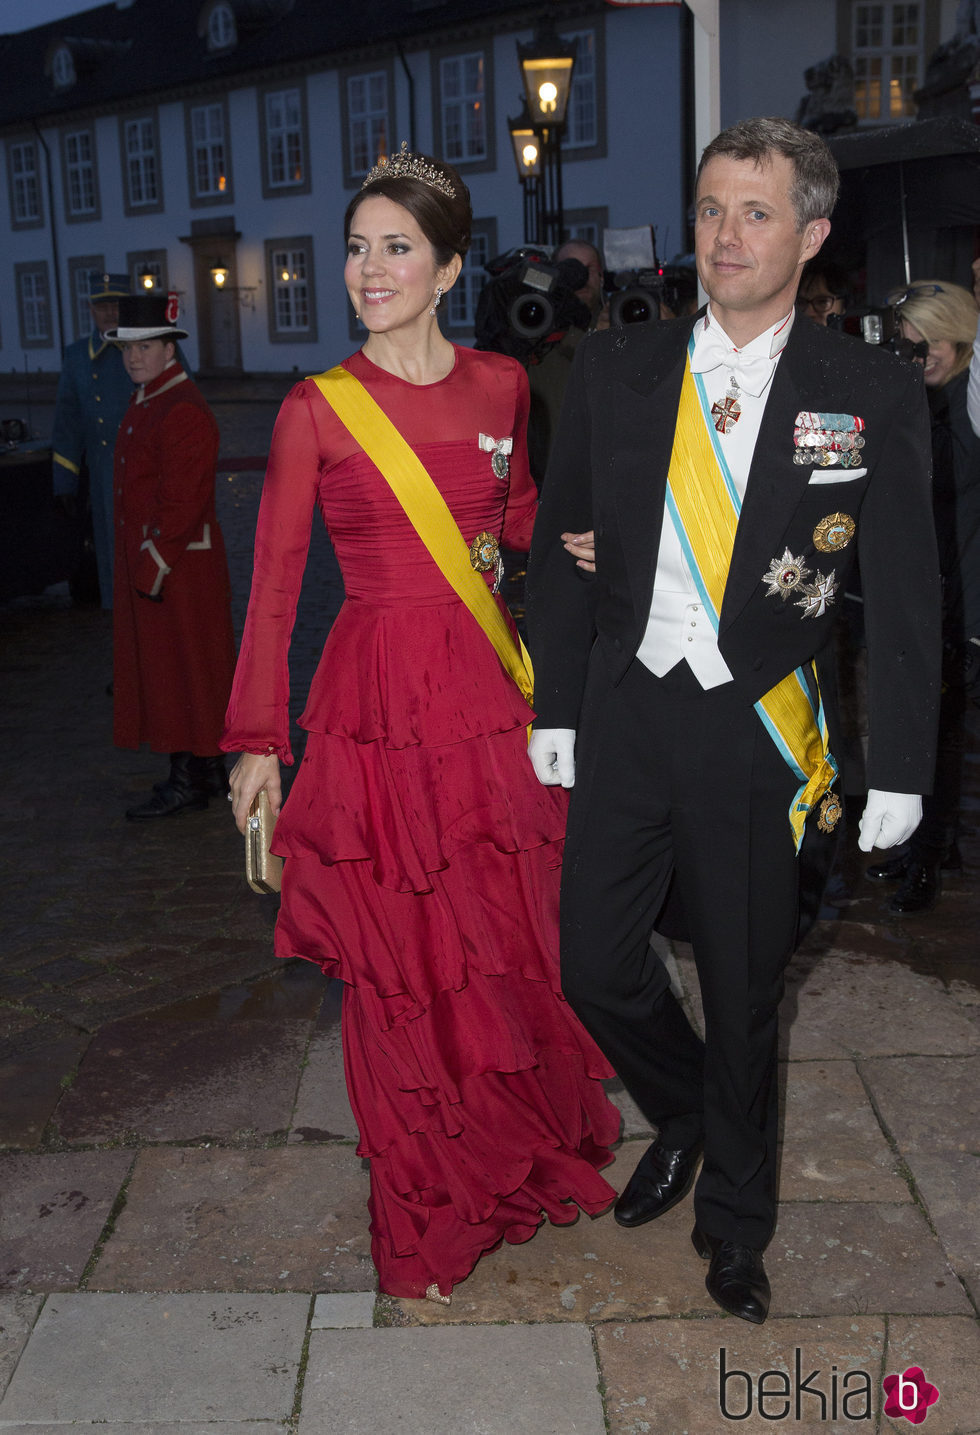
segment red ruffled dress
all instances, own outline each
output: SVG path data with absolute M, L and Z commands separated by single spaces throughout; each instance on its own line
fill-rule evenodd
M 372 1253 L 384 1292 L 421 1297 L 433 1281 L 447 1294 L 499 1240 L 528 1240 L 544 1216 L 560 1224 L 607 1207 L 615 1193 L 597 1171 L 608 1162 L 620 1119 L 598 1081 L 612 1072 L 559 993 L 558 892 L 567 794 L 538 784 L 525 752 L 530 711 L 483 632 L 444 579 L 385 481 L 309 380 L 291 390 L 277 419 L 257 529 L 252 593 L 223 742 L 225 750 L 265 752 L 271 747 L 289 764 L 287 650 L 308 547 L 312 507 L 319 505 L 342 568 L 347 599 L 328 637 L 300 724 L 309 731 L 306 753 L 277 826 L 274 850 L 285 858 L 276 952 L 310 959 L 344 981 L 343 1036 L 346 1079 L 360 1134 L 359 1154 L 370 1158 Z M 387 373 L 358 353 L 345 362 L 417 452 L 468 540 L 487 530 L 519 550 L 529 544 L 536 499 L 526 462 L 527 379 L 515 361 L 458 347 L 454 370 L 439 383 L 418 387 Z M 513 439 L 509 481 L 496 476 L 479 435 Z

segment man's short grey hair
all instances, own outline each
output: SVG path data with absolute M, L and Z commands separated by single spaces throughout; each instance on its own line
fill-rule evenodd
M 754 161 L 757 165 L 766 166 L 771 163 L 773 154 L 780 154 L 790 160 L 794 168 L 794 178 L 790 190 L 798 230 L 802 231 L 812 220 L 831 217 L 839 190 L 839 173 L 833 156 L 825 141 L 813 132 L 781 117 L 759 117 L 741 121 L 718 134 L 703 151 L 697 173 L 697 184 L 707 163 L 717 157 Z

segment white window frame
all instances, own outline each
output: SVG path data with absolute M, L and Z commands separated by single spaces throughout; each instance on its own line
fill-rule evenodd
M 306 182 L 306 159 L 303 128 L 303 99 L 301 89 L 294 87 L 265 92 L 264 99 L 267 182 L 270 190 L 279 191 L 295 189 Z M 279 115 L 274 114 L 277 106 L 281 111 Z M 294 171 L 297 166 L 299 171 L 297 176 Z
M 189 106 L 189 134 L 192 198 L 199 201 L 230 200 L 230 163 L 225 106 L 222 100 Z
M 317 341 L 317 323 L 313 263 L 313 241 L 311 236 L 296 236 L 265 241 L 269 300 L 268 311 L 268 329 L 270 341 L 274 343 L 312 343 Z
M 871 126 L 898 122 L 916 114 L 912 93 L 922 82 L 924 59 L 924 33 L 927 19 L 925 0 L 854 0 L 851 16 L 851 52 L 854 71 L 855 103 L 860 124 Z M 910 22 L 915 24 L 915 41 L 910 43 L 901 32 Z M 901 41 L 895 44 L 897 31 Z
M 362 176 L 373 167 L 381 153 L 389 154 L 391 150 L 391 130 L 389 73 L 384 69 L 358 72 L 347 76 L 345 81 L 347 124 L 346 147 L 346 168 L 351 177 Z
M 53 340 L 50 286 L 47 262 L 15 264 L 18 311 L 22 345 L 26 348 L 50 347 Z
M 90 219 L 98 216 L 98 189 L 97 185 L 95 139 L 92 128 L 66 130 L 63 138 L 64 146 L 66 210 L 68 219 Z
M 38 168 L 38 147 L 33 139 L 11 141 L 8 150 L 8 162 L 10 170 L 11 207 L 13 227 L 32 227 L 42 223 L 40 175 Z M 29 165 L 24 161 L 29 158 Z
M 222 0 L 213 6 L 207 18 L 207 39 L 209 51 L 227 50 L 237 43 L 237 30 L 234 13 L 229 5 Z
M 566 113 L 566 123 L 562 138 L 562 151 L 596 147 L 600 139 L 598 80 L 597 72 L 598 56 L 598 38 L 595 28 L 567 32 L 561 37 L 566 41 L 579 40 Z M 583 114 L 588 116 L 587 129 L 582 120 Z M 591 39 L 591 48 L 586 44 Z
M 463 260 L 463 265 L 456 283 L 446 296 L 443 302 L 445 328 L 455 335 L 474 333 L 479 296 L 489 279 L 484 266 L 497 251 L 497 222 L 495 218 L 473 219 L 470 248 Z
M 440 129 L 442 137 L 441 153 L 452 164 L 462 166 L 486 161 L 490 154 L 490 120 L 488 110 L 489 89 L 486 52 L 481 48 L 438 58 Z
M 159 163 L 155 125 L 152 116 L 140 116 L 123 120 L 123 143 L 125 159 L 125 182 L 128 207 L 133 210 L 143 210 L 160 206 Z M 138 141 L 135 149 L 132 142 L 134 138 Z

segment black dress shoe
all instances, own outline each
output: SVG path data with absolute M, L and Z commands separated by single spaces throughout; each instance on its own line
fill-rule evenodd
M 912 853 L 908 851 L 881 862 L 874 864 L 865 869 L 865 877 L 875 882 L 901 881 L 906 875 L 913 860 Z M 940 873 L 945 876 L 958 876 L 962 874 L 962 858 L 957 844 L 953 843 L 945 852 L 939 865 Z
M 664 1214 L 681 1201 L 691 1187 L 703 1146 L 701 1141 L 691 1148 L 676 1150 L 665 1149 L 658 1138 L 643 1155 L 614 1207 L 614 1218 L 619 1225 L 630 1228 L 639 1226 Z
M 939 862 L 924 862 L 912 860 L 908 865 L 905 876 L 889 904 L 889 911 L 898 915 L 910 915 L 930 910 L 935 906 L 940 887 Z
M 770 1285 L 765 1271 L 762 1252 L 749 1247 L 708 1235 L 696 1225 L 692 1233 L 692 1241 L 699 1256 L 710 1261 L 705 1283 L 709 1296 L 727 1313 L 755 1324 L 762 1324 L 767 1318 L 771 1296 Z

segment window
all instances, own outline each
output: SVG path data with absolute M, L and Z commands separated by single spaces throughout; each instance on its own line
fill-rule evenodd
M 596 67 L 596 33 L 592 29 L 563 35 L 564 40 L 578 40 L 567 112 L 565 133 L 562 139 L 563 150 L 595 146 L 598 138 Z
M 345 169 L 352 178 L 358 179 L 374 166 L 381 154 L 388 155 L 390 151 L 389 86 L 389 73 L 384 70 L 348 76 L 346 81 L 347 137 L 347 152 Z
M 70 290 L 74 325 L 73 334 L 76 339 L 87 336 L 91 331 L 93 326 L 91 312 L 89 306 L 90 278 L 93 271 L 100 273 L 105 271 L 104 255 L 90 255 L 82 257 L 69 259 L 68 264 Z
M 208 49 L 213 51 L 231 48 L 236 43 L 237 35 L 234 15 L 229 5 L 222 0 L 211 9 L 207 21 L 207 37 Z
M 608 206 L 600 206 L 591 208 L 565 209 L 564 214 L 564 238 L 568 240 L 578 240 L 591 244 L 602 256 L 605 229 L 608 225 Z
M 489 97 L 493 93 L 489 53 L 481 50 L 435 56 L 434 131 L 441 138 L 436 151 L 455 165 L 477 169 L 493 169 L 493 122 Z
M 187 114 L 190 189 L 192 204 L 230 202 L 232 198 L 231 185 L 228 118 L 225 101 L 219 100 L 212 103 L 188 106 Z
M 260 91 L 260 124 L 264 157 L 263 192 L 265 197 L 308 192 L 310 187 L 306 156 L 308 148 L 304 89 L 295 88 Z
M 76 81 L 76 72 L 72 54 L 67 45 L 61 44 L 52 56 L 51 71 L 56 90 L 70 88 Z
M 15 271 L 21 344 L 25 348 L 50 347 L 52 340 L 48 274 L 47 263 L 15 263 Z
M 464 259 L 463 267 L 455 285 L 449 292 L 445 301 L 445 326 L 452 330 L 473 332 L 479 296 L 489 278 L 484 266 L 496 252 L 496 219 L 485 219 L 473 221 L 471 246 Z
M 266 262 L 270 293 L 269 335 L 272 342 L 316 342 L 317 332 L 312 271 L 312 239 L 306 235 L 302 237 L 266 241 Z
M 34 140 L 10 142 L 8 149 L 8 169 L 12 223 L 14 228 L 33 227 L 43 223 L 41 207 L 38 167 L 38 151 Z
M 860 120 L 877 122 L 903 119 L 915 115 L 914 91 L 920 83 L 921 60 L 923 52 L 923 4 L 918 0 L 914 3 L 900 3 L 896 0 L 880 0 L 880 3 L 854 3 L 852 15 L 852 48 L 855 83 L 855 106 Z
M 98 218 L 98 196 L 96 178 L 94 138 L 91 129 L 64 132 L 62 149 L 64 168 L 65 200 L 66 216 L 69 221 Z
M 125 197 L 128 212 L 147 212 L 161 208 L 158 148 L 155 122 L 153 116 L 142 116 L 124 121 L 122 128 Z

